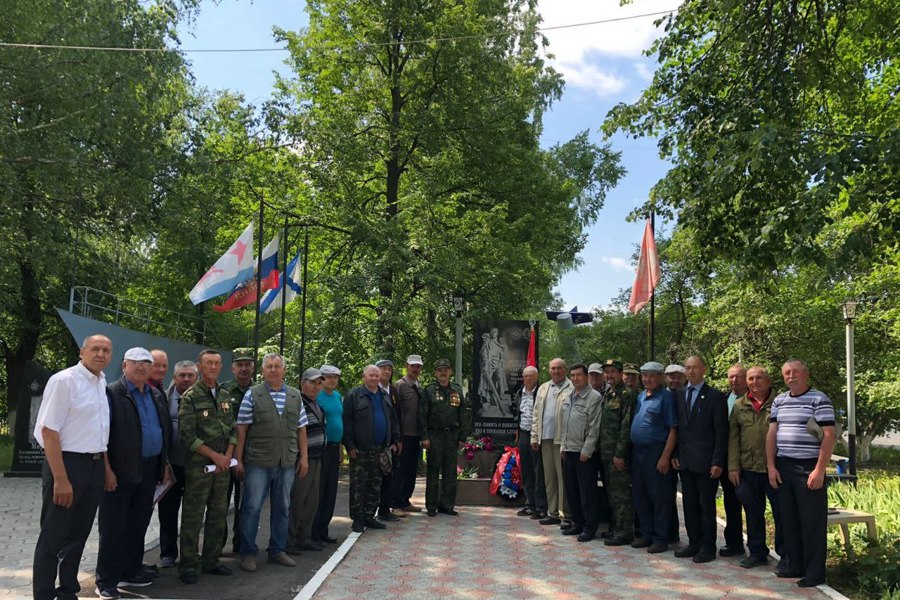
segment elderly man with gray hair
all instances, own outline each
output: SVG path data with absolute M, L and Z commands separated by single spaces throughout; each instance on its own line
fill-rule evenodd
M 521 475 L 526 498 L 526 506 L 517 513 L 520 516 L 529 516 L 533 519 L 540 519 L 547 516 L 547 498 L 544 480 L 544 474 L 540 451 L 532 448 L 531 441 L 531 434 L 533 419 L 534 403 L 538 385 L 539 371 L 535 366 L 526 366 L 523 370 L 523 383 L 521 388 L 516 392 L 514 405 L 517 409 L 518 425 L 516 439 L 519 450 Z
M 390 452 L 396 452 L 400 437 L 399 422 L 389 399 L 380 387 L 381 373 L 379 367 L 370 364 L 363 369 L 363 384 L 351 389 L 344 401 L 343 417 L 344 431 L 343 443 L 350 458 L 349 476 L 350 480 L 349 509 L 353 532 L 362 533 L 366 528 L 385 529 L 385 525 L 374 518 L 379 502 L 383 471 L 390 463 Z
M 299 389 L 284 384 L 285 362 L 281 355 L 272 353 L 265 356 L 262 365 L 264 382 L 250 387 L 241 401 L 236 423 L 238 432 L 235 453 L 237 464 L 234 468 L 236 476 L 245 479 L 240 521 L 241 553 L 240 568 L 251 573 L 256 570 L 257 536 L 261 507 L 266 497 L 270 495 L 270 538 L 267 550 L 270 562 L 289 567 L 297 565 L 286 553 L 291 492 L 295 477 L 304 478 L 309 467 L 307 452 L 307 416 Z

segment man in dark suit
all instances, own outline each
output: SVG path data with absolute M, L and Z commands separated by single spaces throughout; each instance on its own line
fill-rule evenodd
M 715 559 L 717 530 L 715 499 L 719 481 L 724 469 L 728 436 L 727 403 L 722 393 L 706 384 L 704 378 L 708 367 L 700 356 L 691 356 L 685 363 L 687 384 L 676 395 L 679 436 L 673 466 L 681 473 L 684 520 L 689 540 L 688 546 L 675 552 L 676 557 L 692 557 L 695 563 L 705 563 Z

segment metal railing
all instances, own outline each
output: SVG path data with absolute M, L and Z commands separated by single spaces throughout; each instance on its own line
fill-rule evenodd
M 195 315 L 191 315 L 133 300 L 119 297 L 113 294 L 85 286 L 75 286 L 70 289 L 69 311 L 84 317 L 107 322 L 122 327 L 150 332 L 156 332 L 163 336 L 178 339 L 196 339 L 198 335 L 202 341 L 206 336 L 206 319 Z

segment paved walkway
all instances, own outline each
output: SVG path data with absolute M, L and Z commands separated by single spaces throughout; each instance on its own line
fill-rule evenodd
M 628 547 L 609 548 L 599 540 L 584 544 L 559 534 L 557 526 L 540 526 L 536 521 L 516 516 L 514 510 L 492 507 L 460 507 L 459 517 L 415 515 L 382 531 L 368 531 L 361 535 L 345 557 L 312 597 L 317 600 L 447 599 L 506 598 L 570 600 L 589 598 L 600 600 L 711 600 L 715 599 L 742 600 L 828 599 L 826 590 L 797 588 L 793 580 L 776 579 L 771 568 L 742 569 L 735 559 L 721 559 L 702 565 L 674 557 L 672 551 L 656 556 Z

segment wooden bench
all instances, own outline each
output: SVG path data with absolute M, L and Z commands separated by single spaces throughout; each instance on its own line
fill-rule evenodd
M 874 515 L 859 511 L 843 508 L 829 508 L 829 513 L 827 517 L 827 522 L 828 526 L 838 525 L 840 528 L 841 536 L 849 557 L 854 555 L 850 538 L 848 524 L 855 523 L 865 523 L 867 527 L 867 536 L 870 541 L 877 540 L 877 529 Z

